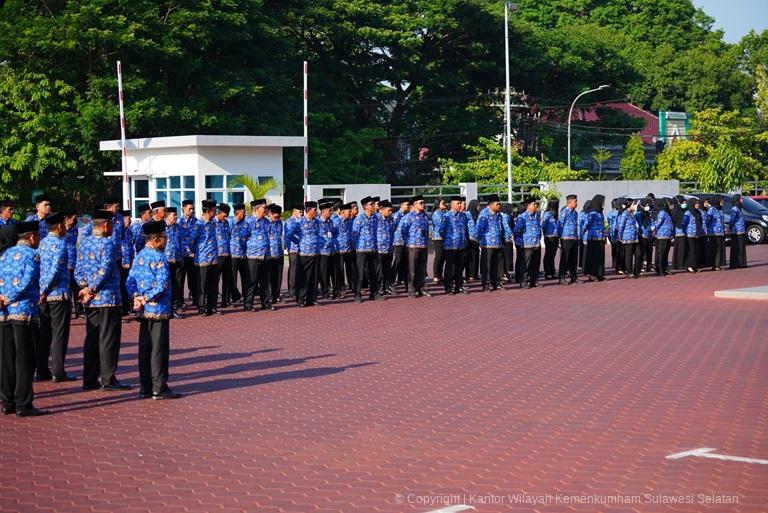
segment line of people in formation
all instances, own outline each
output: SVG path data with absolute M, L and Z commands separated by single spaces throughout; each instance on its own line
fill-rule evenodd
M 427 297 L 427 251 L 430 240 L 434 248 L 433 281 L 442 285 L 447 294 L 467 293 L 464 284 L 480 279 L 483 291 L 500 290 L 504 281 L 514 281 L 524 288 L 537 287 L 544 244 L 543 277 L 567 285 L 577 282 L 577 268 L 581 266 L 588 282 L 605 280 L 605 243 L 610 242 L 614 269 L 630 279 L 652 270 L 659 276 L 669 275 L 669 252 L 673 251 L 673 268 L 695 272 L 706 266 L 718 271 L 725 266 L 725 235 L 731 234 L 731 268 L 746 267 L 745 226 L 739 195 L 735 196 L 727 225 L 719 196 L 703 202 L 678 196 L 659 200 L 651 194 L 638 202 L 616 198 L 608 215 L 603 216 L 604 195 L 594 196 L 579 212 L 577 195 L 568 195 L 562 210 L 557 200 L 550 200 L 542 216 L 536 198 L 528 198 L 515 208 L 490 194 L 484 204 L 458 196 L 436 200 L 430 223 L 422 195 L 397 204 L 371 196 L 350 204 L 331 200 L 310 201 L 292 208 L 291 216 L 283 222 L 281 207 L 259 199 L 252 201 L 249 215 L 244 204 L 230 206 L 205 199 L 198 219 L 191 199 L 182 202 L 182 215 L 161 201 L 138 206 L 139 222 L 133 223 L 128 212 L 119 212 L 119 198 L 107 198 L 92 215 L 92 222 L 79 228 L 76 211 L 52 212 L 49 197 L 36 197 L 36 212 L 17 224 L 10 201 L 0 202 L 0 395 L 4 415 L 35 416 L 47 413 L 33 406 L 32 380 L 63 382 L 76 380 L 64 370 L 71 317 L 83 311 L 86 318 L 83 364 L 83 389 L 117 391 L 131 388 L 115 378 L 121 338 L 121 318 L 133 310 L 139 320 L 139 398 L 174 399 L 181 395 L 168 388 L 169 322 L 184 306 L 185 282 L 200 316 L 216 315 L 218 308 L 241 302 L 244 311 L 253 311 L 257 296 L 262 310 L 272 310 L 281 301 L 284 254 L 288 253 L 288 288 L 299 307 L 311 307 L 319 299 L 339 299 L 350 289 L 359 304 L 365 290 L 372 301 L 394 293 L 396 285 L 402 285 L 410 297 Z M 559 250 L 559 268 L 554 265 Z

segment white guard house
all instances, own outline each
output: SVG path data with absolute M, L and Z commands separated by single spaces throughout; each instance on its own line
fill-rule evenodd
M 229 187 L 230 177 L 237 175 L 250 175 L 261 183 L 270 178 L 283 185 L 283 147 L 304 147 L 304 137 L 188 135 L 187 136 L 159 137 L 127 140 L 127 167 L 129 176 L 132 213 L 136 217 L 136 205 L 163 199 L 168 206 L 180 208 L 183 200 L 192 199 L 198 214 L 203 198 L 232 204 L 254 200 L 243 186 Z M 121 151 L 121 140 L 100 141 L 100 151 Z M 283 205 L 282 187 L 268 192 L 267 201 Z M 122 172 L 106 172 L 105 176 L 122 176 Z

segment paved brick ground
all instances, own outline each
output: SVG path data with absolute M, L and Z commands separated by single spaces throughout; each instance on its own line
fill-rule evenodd
M 749 248 L 751 267 L 745 270 L 604 282 L 571 287 L 545 286 L 535 290 L 411 300 L 403 298 L 354 306 L 350 301 L 306 310 L 285 305 L 276 312 L 241 313 L 232 310 L 220 318 L 190 318 L 172 323 L 172 385 L 186 397 L 174 402 L 141 401 L 132 393 L 81 392 L 78 384 L 38 384 L 36 404 L 55 413 L 40 419 L 0 418 L 0 512 L 362 512 L 427 512 L 445 505 L 416 502 L 440 494 L 456 494 L 449 502 L 471 504 L 479 512 L 663 512 L 672 511 L 755 512 L 768 510 L 768 466 L 700 458 L 666 460 L 668 453 L 713 446 L 719 453 L 768 459 L 768 303 L 713 298 L 713 290 L 768 284 L 768 246 Z M 125 324 L 119 377 L 137 383 L 136 350 L 137 324 Z M 562 496 L 625 496 L 641 493 L 641 504 L 571 505 L 562 503 Z M 81 373 L 82 321 L 73 328 L 70 372 Z M 546 504 L 512 504 L 506 494 L 545 495 Z M 702 504 L 698 493 L 709 497 L 736 496 L 738 505 Z M 672 506 L 658 502 L 675 495 L 695 503 Z M 481 504 L 483 498 L 504 504 Z

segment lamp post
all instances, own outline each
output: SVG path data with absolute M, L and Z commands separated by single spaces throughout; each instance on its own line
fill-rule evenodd
M 507 175 L 508 197 L 508 202 L 512 203 L 512 175 L 511 130 L 511 117 L 510 94 L 510 73 L 509 50 L 509 13 L 517 10 L 518 6 L 505 0 L 504 18 L 505 22 L 504 32 L 505 34 L 505 56 L 506 78 L 505 103 L 505 121 L 506 127 L 505 134 L 507 154 Z
M 587 90 L 579 94 L 573 101 L 569 110 L 568 116 L 567 131 L 567 157 L 568 169 L 571 170 L 571 122 L 572 112 L 575 105 L 579 98 L 587 94 L 605 89 L 610 86 L 607 84 L 603 84 L 596 88 Z

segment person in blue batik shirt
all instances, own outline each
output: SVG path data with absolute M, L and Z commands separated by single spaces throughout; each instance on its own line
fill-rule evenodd
M 20 417 L 45 415 L 47 411 L 35 408 L 33 404 L 33 380 L 35 365 L 34 341 L 37 335 L 40 266 L 38 254 L 35 249 L 39 242 L 39 221 L 31 221 L 3 227 L 0 231 L 0 370 L 2 374 L 0 381 L 0 398 L 2 402 L 2 413 L 6 415 L 14 412 Z
M 268 259 L 270 255 L 269 234 L 270 221 L 267 217 L 267 200 L 262 198 L 251 202 L 252 215 L 248 222 L 250 227 L 246 249 L 249 268 L 249 286 L 244 296 L 244 311 L 253 311 L 253 304 L 258 293 L 262 310 L 270 311 L 275 309 L 271 303 L 271 287 L 270 264 Z
M 691 198 L 684 213 L 682 226 L 686 237 L 686 260 L 685 264 L 689 273 L 693 273 L 698 272 L 699 266 L 699 259 L 701 252 L 701 245 L 699 242 L 699 236 L 703 231 L 702 226 L 704 221 L 698 208 L 700 203 L 698 198 Z
M 710 206 L 707 212 L 706 222 L 707 226 L 707 232 L 710 238 L 710 249 L 712 253 L 712 260 L 713 270 L 720 271 L 725 264 L 725 220 L 722 203 L 722 196 L 717 195 L 710 200 Z
M 246 217 L 246 207 L 244 203 L 238 203 L 233 206 L 234 214 L 234 219 L 230 226 L 230 245 L 232 276 L 233 276 L 231 297 L 232 303 L 237 303 L 241 301 L 243 295 L 247 290 L 249 282 L 247 252 L 247 243 L 250 232 L 250 225 Z M 238 275 L 240 279 L 240 288 L 237 283 Z
M 83 374 L 83 389 L 88 390 L 99 388 L 99 377 L 102 390 L 109 391 L 124 390 L 131 387 L 119 382 L 115 375 L 119 357 L 121 334 L 121 321 L 122 299 L 120 288 L 119 260 L 113 239 L 111 238 L 113 213 L 105 210 L 95 211 L 92 219 L 93 229 L 92 234 L 83 238 L 79 244 L 75 276 L 80 290 L 78 296 L 86 310 L 86 333 L 83 352 L 84 369 Z
M 182 270 L 184 254 L 181 244 L 181 240 L 180 227 L 178 223 L 178 212 L 176 207 L 167 207 L 165 213 L 165 229 L 166 239 L 164 253 L 168 262 L 171 282 L 171 288 L 172 318 L 182 318 L 178 311 L 183 305 L 183 277 Z
M 392 266 L 396 276 L 394 280 L 394 284 L 405 286 L 407 292 L 408 270 L 408 255 L 402 235 L 401 222 L 402 218 L 411 211 L 411 203 L 410 198 L 400 202 L 398 211 L 393 214 L 393 224 L 394 228 L 393 239 L 393 259 Z
M 556 278 L 555 260 L 559 243 L 558 230 L 559 200 L 553 199 L 548 201 L 547 209 L 541 217 L 542 232 L 544 239 L 545 250 L 543 260 L 544 274 L 546 279 L 552 279 Z
M 577 282 L 578 249 L 580 245 L 579 240 L 579 234 L 578 215 L 577 209 L 578 205 L 578 197 L 574 194 L 570 194 L 566 196 L 566 205 L 560 212 L 558 219 L 558 235 L 560 242 L 560 259 L 558 272 L 560 284 L 569 285 Z
M 318 218 L 320 225 L 320 237 L 318 251 L 319 255 L 317 276 L 320 293 L 320 297 L 324 299 L 337 298 L 340 294 L 340 285 L 338 276 L 335 274 L 337 268 L 336 264 L 337 254 L 336 250 L 338 230 L 333 222 L 331 212 L 333 205 L 332 201 L 319 202 L 319 208 L 320 214 Z
M 78 294 L 79 290 L 74 275 L 75 268 L 77 260 L 77 247 L 80 234 L 80 230 L 78 226 L 78 213 L 74 210 L 68 209 L 63 212 L 66 234 L 68 268 L 70 279 L 70 293 L 72 306 L 75 318 L 80 318 L 84 313 L 82 305 L 78 300 Z
M 578 257 L 579 265 L 583 270 L 585 267 L 586 245 L 587 245 L 586 230 L 588 215 L 591 210 L 591 200 L 586 200 L 582 209 L 578 215 L 578 223 L 579 229 L 578 233 L 580 243 L 579 246 L 579 252 Z
M 624 266 L 628 278 L 636 278 L 640 276 L 641 260 L 641 250 L 638 244 L 639 236 L 639 230 L 635 213 L 635 208 L 631 199 L 624 199 L 624 209 L 619 215 L 617 219 L 617 237 L 622 246 L 624 258 Z
M 339 208 L 338 215 L 333 218 L 337 230 L 336 245 L 338 256 L 338 273 L 340 284 L 340 291 L 339 298 L 342 298 L 347 289 L 354 290 L 355 276 L 355 255 L 352 243 L 352 226 L 354 221 L 351 217 L 352 202 L 342 204 Z
M 232 290 L 234 277 L 232 272 L 231 253 L 231 226 L 228 218 L 232 208 L 227 203 L 221 203 L 218 207 L 214 222 L 216 237 L 218 257 L 218 268 L 221 281 L 221 307 L 224 308 L 229 306 L 233 300 Z
M 140 384 L 139 399 L 151 398 L 155 400 L 177 399 L 182 396 L 168 387 L 167 383 L 169 376 L 169 322 L 172 312 L 172 290 L 170 269 L 165 254 L 167 239 L 166 230 L 167 226 L 164 220 L 153 220 L 143 225 L 142 229 L 145 240 L 144 248 L 137 254 L 127 280 L 127 287 L 135 310 L 140 321 L 139 336 L 138 360 Z
M 71 309 L 70 276 L 68 266 L 67 235 L 63 213 L 54 213 L 45 218 L 48 228 L 48 234 L 40 243 L 38 253 L 40 257 L 40 304 L 39 335 L 37 347 L 37 380 L 43 381 L 52 379 L 56 382 L 71 381 L 75 378 L 65 373 L 64 363 L 67 351 L 70 328 Z M 51 361 L 51 368 L 49 368 L 49 356 Z
M 651 211 L 653 207 L 653 202 L 655 198 L 651 193 L 644 198 L 640 200 L 636 209 L 635 216 L 638 226 L 638 246 L 640 254 L 640 264 L 641 274 L 645 272 L 650 272 L 653 265 L 653 251 L 652 228 L 653 221 Z
M 608 238 L 611 248 L 611 254 L 613 267 L 617 274 L 624 274 L 623 263 L 623 255 L 621 251 L 621 244 L 618 239 L 616 222 L 620 213 L 623 209 L 623 200 L 618 198 L 614 198 L 611 203 L 612 209 L 606 216 L 606 220 L 608 224 Z
M 269 220 L 268 230 L 269 242 L 269 255 L 267 259 L 270 267 L 268 271 L 270 278 L 270 287 L 272 304 L 281 303 L 282 299 L 281 295 L 284 264 L 284 241 L 283 243 L 284 229 L 283 222 L 281 218 L 283 210 L 281 206 L 274 204 L 270 204 L 267 208 L 268 212 L 267 216 Z
M 190 199 L 186 199 L 182 201 L 182 211 L 178 221 L 181 245 L 184 256 L 181 272 L 182 286 L 185 280 L 191 301 L 194 307 L 198 307 L 199 286 L 198 279 L 198 272 L 194 263 L 194 249 L 190 245 L 190 237 L 194 231 L 195 225 L 200 221 L 195 215 L 194 201 Z
M 480 269 L 482 280 L 482 291 L 498 290 L 500 286 L 499 267 L 499 260 L 503 244 L 503 237 L 502 218 L 500 213 L 501 205 L 498 194 L 492 194 L 486 198 L 487 204 L 486 208 L 481 211 L 477 219 L 476 231 L 481 251 Z
M 44 219 L 51 213 L 51 205 L 50 198 L 46 195 L 39 195 L 34 198 L 35 208 L 35 213 L 29 215 L 25 220 L 27 222 L 33 221 L 38 222 L 39 228 L 39 235 L 40 239 L 44 238 L 47 234 L 47 226 Z
M 381 294 L 386 295 L 394 293 L 392 268 L 394 245 L 393 247 L 394 235 L 394 221 L 392 211 L 392 203 L 386 199 L 379 202 L 379 212 L 375 215 L 378 217 L 377 222 L 377 265 L 378 283 L 380 284 Z
M 653 232 L 656 243 L 656 257 L 655 261 L 656 273 L 659 276 L 665 276 L 671 274 L 668 269 L 668 260 L 670 248 L 670 242 L 674 233 L 674 228 L 670 212 L 670 207 L 669 200 L 661 199 L 657 199 L 655 203 L 656 212 L 656 216 L 653 227 Z
M 409 298 L 428 296 L 432 296 L 426 289 L 425 282 L 427 259 L 427 247 L 429 235 L 429 220 L 425 212 L 425 202 L 422 194 L 412 197 L 412 210 L 401 219 L 400 227 L 405 245 L 408 250 L 408 268 L 409 272 L 408 287 Z
M 5 226 L 12 225 L 16 224 L 16 220 L 12 217 L 14 208 L 12 202 L 8 200 L 2 200 L 0 203 L 0 228 Z
M 202 316 L 220 315 L 217 308 L 218 288 L 218 251 L 214 218 L 217 206 L 216 202 L 211 200 L 202 201 L 201 217 L 190 231 L 189 242 L 194 254 L 194 263 L 197 271 L 199 288 L 198 301 L 198 314 Z
M 463 197 L 453 195 L 450 199 L 450 209 L 442 215 L 439 229 L 443 241 L 445 265 L 443 278 L 443 284 L 446 294 L 468 293 L 463 286 L 464 256 L 466 251 L 468 238 L 467 223 L 467 214 L 462 211 Z
M 604 274 L 605 260 L 604 248 L 605 242 L 605 231 L 603 209 L 605 198 L 603 195 L 595 195 L 589 203 L 589 209 L 587 215 L 583 236 L 586 243 L 584 270 L 590 282 L 594 280 L 601 281 L 605 280 Z M 585 201 L 585 209 L 587 208 Z
M 298 241 L 298 257 L 295 289 L 294 293 L 297 304 L 301 307 L 307 307 L 314 306 L 316 302 L 317 286 L 317 276 L 316 272 L 318 249 L 320 242 L 320 224 L 317 218 L 317 201 L 307 201 L 304 205 L 304 215 L 296 222 L 285 228 L 285 239 L 296 237 Z
M 291 216 L 285 221 L 283 229 L 284 231 L 283 237 L 285 250 L 288 252 L 288 263 L 287 284 L 290 297 L 295 297 L 296 279 L 298 270 L 299 250 L 299 231 L 293 231 L 293 225 L 299 222 L 303 215 L 304 210 L 304 206 L 300 204 L 292 205 L 291 212 Z M 293 233 L 289 238 L 288 234 L 289 232 Z
M 440 283 L 443 281 L 444 253 L 443 242 L 439 230 L 442 216 L 446 211 L 446 206 L 444 198 L 439 197 L 435 199 L 431 218 L 432 224 L 432 228 L 431 237 L 434 250 L 433 257 L 433 283 Z
M 362 303 L 362 295 L 363 283 L 367 277 L 370 290 L 369 296 L 371 300 L 376 300 L 378 291 L 377 270 L 377 254 L 376 237 L 378 220 L 374 211 L 374 200 L 370 196 L 361 200 L 363 211 L 354 219 L 352 227 L 352 240 L 356 255 L 357 281 L 355 285 L 355 303 Z
M 136 254 L 143 248 L 145 240 L 142 228 L 143 225 L 151 220 L 152 216 L 152 209 L 150 205 L 145 203 L 138 206 L 137 211 L 139 218 L 138 222 L 132 224 L 130 228 L 133 233 L 134 247 L 134 254 Z
M 686 256 L 686 241 L 685 232 L 682 226 L 684 214 L 687 207 L 687 203 L 685 197 L 681 195 L 674 196 L 674 204 L 671 213 L 674 229 L 673 256 L 673 268 L 677 270 L 681 270 L 685 268 Z
M 746 243 L 746 224 L 742 210 L 742 198 L 740 194 L 735 194 L 732 198 L 732 206 L 730 212 L 729 226 L 731 234 L 730 253 L 730 268 L 733 269 L 747 267 Z
M 541 260 L 541 242 L 542 228 L 539 214 L 537 211 L 538 207 L 536 198 L 530 197 L 525 200 L 527 211 L 516 218 L 514 229 L 514 234 L 522 238 L 525 258 L 524 263 L 524 272 L 521 284 L 521 288 L 529 288 L 538 287 L 537 282 Z

